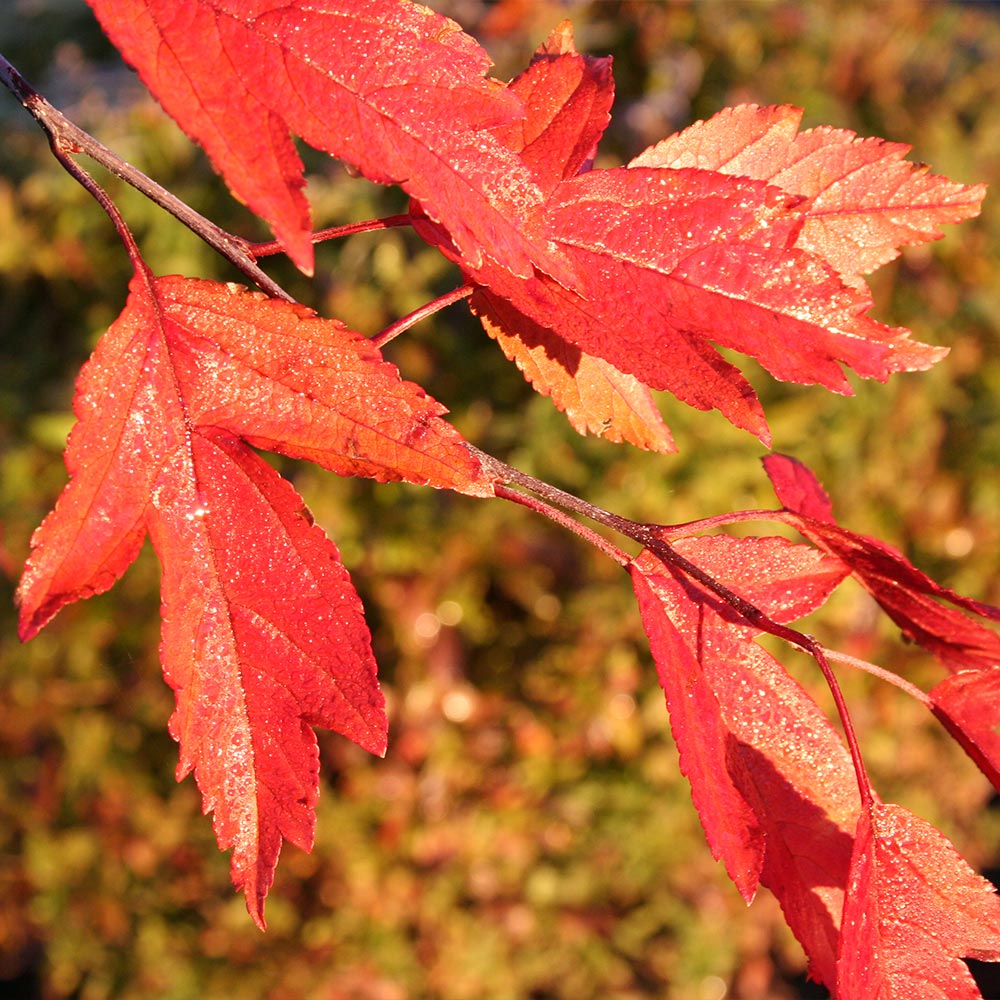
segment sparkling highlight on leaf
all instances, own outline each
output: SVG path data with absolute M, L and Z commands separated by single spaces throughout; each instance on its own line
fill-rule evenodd
M 148 532 L 163 566 L 162 667 L 178 701 L 169 729 L 181 746 L 178 779 L 193 770 L 222 848 L 233 848 L 232 873 L 256 922 L 263 928 L 263 907 L 283 838 L 308 851 L 312 844 L 319 766 L 313 725 L 335 730 L 377 755 L 386 750 L 387 722 L 363 609 L 335 546 L 314 523 L 300 496 L 248 444 L 316 462 L 339 473 L 446 487 L 481 496 L 492 495 L 492 484 L 458 434 L 439 417 L 444 408 L 398 374 L 363 337 L 308 310 L 227 285 L 176 277 L 156 279 L 140 269 L 125 309 L 100 342 L 78 381 L 75 427 L 65 456 L 71 479 L 53 511 L 38 529 L 18 592 L 22 639 L 31 638 L 67 603 L 107 590 L 134 560 Z

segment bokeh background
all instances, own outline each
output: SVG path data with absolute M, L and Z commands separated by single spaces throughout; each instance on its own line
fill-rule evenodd
M 323 788 L 313 854 L 286 847 L 268 903 L 269 930 L 263 937 L 248 920 L 191 779 L 175 784 L 176 747 L 165 731 L 173 700 L 158 668 L 158 568 L 149 548 L 111 593 L 70 608 L 27 646 L 17 643 L 12 596 L 31 533 L 60 491 L 75 371 L 124 303 L 129 263 L 99 207 L 51 159 L 41 133 L 11 97 L 0 94 L 0 876 L 0 993 L 11 997 L 325 1000 L 638 999 L 765 1000 L 828 995 L 804 978 L 804 959 L 766 890 L 748 910 L 709 854 L 683 780 L 627 578 L 576 539 L 521 508 L 402 486 L 377 486 L 282 462 L 341 551 L 367 607 L 392 720 L 390 754 L 379 762 L 333 734 L 320 734 Z M 599 164 L 611 166 L 686 124 L 736 102 L 802 105 L 807 126 L 830 124 L 913 144 L 913 157 L 958 181 L 1000 183 L 1000 14 L 992 3 L 589 2 L 442 0 L 433 3 L 481 40 L 508 79 L 561 19 L 572 17 L 581 50 L 614 55 L 618 98 Z M 858 386 L 853 399 L 773 382 L 747 363 L 771 419 L 776 447 L 810 463 L 828 487 L 843 524 L 889 540 L 948 586 L 1000 603 L 1000 212 L 992 194 L 981 217 L 886 267 L 873 279 L 878 316 L 952 352 L 933 372 Z M 631 517 L 669 522 L 773 503 L 760 468 L 761 446 L 717 418 L 662 400 L 681 452 L 668 458 L 577 436 L 547 400 L 534 395 L 460 303 L 390 345 L 388 356 L 452 410 L 453 421 L 471 441 L 523 469 Z M 227 229 L 261 239 L 265 236 L 105 43 L 82 0 L 11 0 L 0 7 L 0 49 L 58 106 L 104 142 Z M 878 789 L 941 827 L 980 871 L 1000 869 L 1000 811 L 984 779 L 918 706 L 893 688 L 843 669 L 846 690 Z M 300 300 L 369 334 L 458 283 L 452 267 L 406 232 L 390 230 L 319 248 L 317 280 L 310 284 L 277 261 L 267 266 Z M 811 626 L 827 643 L 885 664 L 928 687 L 942 674 L 847 588 Z M 180 225 L 99 171 L 156 272 L 239 278 Z M 306 151 L 316 224 L 329 225 L 402 211 L 406 201 Z M 783 652 L 795 675 L 823 694 L 808 663 Z M 999 981 L 978 965 L 985 996 L 1000 997 Z

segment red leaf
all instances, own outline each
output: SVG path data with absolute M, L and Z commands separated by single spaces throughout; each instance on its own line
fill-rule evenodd
M 927 649 L 952 670 L 990 668 L 1000 661 L 1000 636 L 963 613 L 940 605 L 939 600 L 946 600 L 960 609 L 1000 622 L 1000 609 L 965 597 L 938 584 L 915 567 L 896 549 L 875 539 L 846 530 L 832 521 L 832 513 L 827 496 L 811 472 L 801 463 L 787 456 L 772 454 L 763 460 L 779 500 L 791 517 L 790 522 L 807 538 L 845 563 L 907 637 Z
M 163 565 L 163 666 L 178 699 L 170 730 L 181 743 L 179 778 L 193 769 L 223 848 L 233 846 L 232 871 L 258 924 L 283 837 L 307 849 L 311 845 L 317 787 L 317 752 L 310 725 L 330 727 L 375 753 L 384 753 L 387 726 L 362 607 L 336 552 L 293 489 L 233 435 L 317 462 L 344 474 L 411 480 L 488 496 L 493 488 L 456 432 L 438 417 L 443 408 L 397 374 L 362 337 L 307 310 L 229 286 L 180 278 L 153 279 L 140 269 L 133 280 L 128 305 L 100 342 L 81 375 L 74 405 L 78 418 L 65 456 L 71 478 L 55 509 L 37 530 L 19 591 L 22 639 L 30 638 L 67 603 L 107 590 L 134 559 L 148 531 Z
M 865 377 L 885 380 L 892 372 L 926 368 L 946 352 L 909 341 L 906 331 L 885 327 L 864 315 L 872 303 L 867 292 L 847 287 L 825 261 L 795 246 L 799 225 L 794 200 L 761 182 L 705 171 L 634 168 L 590 171 L 558 185 L 548 202 L 550 237 L 564 253 L 578 279 L 572 290 L 539 273 L 525 282 L 485 260 L 480 268 L 463 267 L 467 280 L 480 287 L 473 301 L 483 311 L 498 312 L 498 300 L 559 338 L 655 388 L 668 390 L 696 409 L 718 408 L 731 422 L 768 442 L 769 436 L 760 403 L 742 375 L 719 355 L 710 342 L 753 356 L 777 378 L 851 393 L 841 363 Z M 416 231 L 462 265 L 461 259 L 438 228 L 417 221 Z M 517 328 L 505 322 L 509 335 Z
M 939 831 L 899 806 L 874 802 L 863 811 L 858 822 L 848 898 L 845 905 L 838 967 L 837 996 L 852 1000 L 977 1000 L 981 996 L 962 957 L 988 961 L 1000 961 L 1000 899 L 987 881 L 973 872 Z
M 401 184 L 448 232 L 474 267 L 485 253 L 523 277 L 532 263 L 568 281 L 569 274 L 544 241 L 541 195 L 526 166 L 487 131 L 522 114 L 519 100 L 499 83 L 482 78 L 490 63 L 481 47 L 454 22 L 419 5 L 391 0 L 295 0 L 277 5 L 261 0 L 89 0 L 108 35 L 167 111 L 204 148 L 237 197 L 268 221 L 294 261 L 308 273 L 312 268 L 309 213 L 303 193 L 303 170 L 289 133 L 294 133 L 316 148 L 351 162 L 372 181 Z
M 190 448 L 176 454 L 157 482 L 157 496 L 147 524 L 163 568 L 163 668 L 178 703 L 169 730 L 181 746 L 177 780 L 194 770 L 206 813 L 212 810 L 219 848 L 234 848 L 231 863 L 234 885 L 243 889 L 251 915 L 262 929 L 264 905 L 283 838 L 308 851 L 312 848 L 318 787 L 319 758 L 313 724 L 339 732 L 375 754 L 385 752 L 387 724 L 362 606 L 333 545 L 313 522 L 299 495 L 270 466 L 227 433 L 197 430 L 191 435 Z
M 719 702 L 692 647 L 691 640 L 671 621 L 676 592 L 674 581 L 656 571 L 647 558 L 645 567 L 633 562 L 630 571 L 643 622 L 668 707 L 673 735 L 679 751 L 681 770 L 691 784 L 692 796 L 714 857 L 723 861 L 729 875 L 748 903 L 754 898 L 763 862 L 764 830 L 739 787 L 749 784 L 740 758 L 726 759 L 730 733 Z
M 525 101 L 526 119 L 495 130 L 532 168 L 546 197 L 547 235 L 568 261 L 576 280 L 567 285 L 537 272 L 525 281 L 488 262 L 472 266 L 442 228 L 417 219 L 417 232 L 462 266 L 466 279 L 479 288 L 470 303 L 538 388 L 556 399 L 572 396 L 576 367 L 560 372 L 569 346 L 652 388 L 668 390 L 696 409 L 718 408 L 732 423 L 770 442 L 760 403 L 744 377 L 718 354 L 713 344 L 755 357 L 775 378 L 852 392 L 841 366 L 882 381 L 895 372 L 926 369 L 947 352 L 921 343 L 866 316 L 873 302 L 859 275 L 896 256 L 896 246 L 937 237 L 939 224 L 975 215 L 985 189 L 953 184 L 901 159 L 907 147 L 828 128 L 796 135 L 801 112 L 792 108 L 737 108 L 653 146 L 623 170 L 589 170 L 612 91 L 609 69 L 576 54 L 566 26 L 549 38 L 527 71 L 510 85 Z M 577 428 L 599 428 L 608 418 L 589 419 L 582 404 L 570 416 Z M 594 415 L 609 408 L 606 402 L 588 408 Z M 666 441 L 665 428 L 651 433 Z
M 749 900 L 759 878 L 779 899 L 790 926 L 810 957 L 810 972 L 823 982 L 834 983 L 838 927 L 858 806 L 856 783 L 850 758 L 838 733 L 804 690 L 754 640 L 759 631 L 743 623 L 729 607 L 645 551 L 629 566 L 671 717 L 671 724 L 695 803 L 714 854 L 722 857 L 741 892 Z M 721 583 L 746 598 L 775 620 L 789 622 L 819 606 L 846 574 L 845 567 L 812 549 L 776 538 L 746 539 L 717 536 L 676 541 L 675 549 Z
M 988 669 L 959 672 L 940 682 L 929 693 L 935 714 L 998 790 L 1000 790 L 1000 663 Z
M 700 121 L 642 152 L 630 166 L 695 167 L 766 181 L 786 191 L 809 199 L 797 245 L 826 260 L 842 275 L 851 279 L 874 270 L 899 255 L 899 246 L 919 244 L 942 236 L 939 226 L 975 216 L 986 191 L 985 184 L 968 187 L 929 173 L 926 166 L 902 160 L 911 147 L 877 138 L 860 138 L 850 131 L 822 127 L 797 134 L 803 111 L 795 107 L 745 105 L 725 109 L 707 121 Z
M 676 448 L 648 389 L 636 376 L 624 374 L 608 362 L 585 353 L 495 297 L 488 301 L 480 296 L 471 304 L 488 332 L 539 393 L 549 396 L 580 433 L 594 433 L 615 441 L 627 441 L 646 449 L 670 453 Z M 499 139 L 527 164 L 544 194 L 550 194 L 560 181 L 590 168 L 599 138 L 607 125 L 614 92 L 609 60 L 582 56 L 575 51 L 571 24 L 564 21 L 537 51 L 529 68 L 509 84 L 511 90 L 524 101 L 525 119 L 493 130 Z
M 558 183 L 590 168 L 599 141 L 609 121 L 614 92 L 610 58 L 596 58 L 579 54 L 575 48 L 571 22 L 563 21 L 535 53 L 530 66 L 509 84 L 509 89 L 522 100 L 525 110 L 524 119 L 494 129 L 494 134 L 528 166 L 545 196 L 550 195 Z

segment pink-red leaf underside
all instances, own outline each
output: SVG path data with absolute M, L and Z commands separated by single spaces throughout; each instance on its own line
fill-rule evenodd
M 764 459 L 765 468 L 778 498 L 790 516 L 789 521 L 807 538 L 845 563 L 907 637 L 930 651 L 952 670 L 988 669 L 1000 662 L 1000 635 L 976 622 L 967 612 L 1000 622 L 1000 609 L 963 596 L 938 584 L 915 567 L 897 550 L 883 542 L 842 528 L 834 522 L 828 497 L 811 472 L 797 460 L 774 453 Z M 955 608 L 944 607 L 940 601 L 950 602 Z

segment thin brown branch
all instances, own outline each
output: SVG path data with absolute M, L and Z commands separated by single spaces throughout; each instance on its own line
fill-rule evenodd
M 133 187 L 176 218 L 270 296 L 291 302 L 295 300 L 271 278 L 258 267 L 246 241 L 221 229 L 76 125 L 41 96 L 4 57 L 0 54 L 0 80 L 18 99 L 47 135 L 51 146 L 65 168 L 68 154 L 84 154 Z M 80 175 L 70 171 L 78 181 Z

